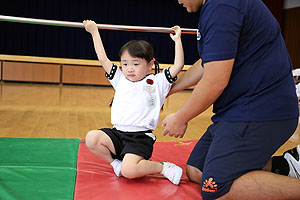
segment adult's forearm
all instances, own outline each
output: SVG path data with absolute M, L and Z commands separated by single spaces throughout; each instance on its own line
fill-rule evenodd
M 178 79 L 173 85 L 169 93 L 169 95 L 185 89 L 195 85 L 198 83 L 201 78 L 203 73 L 203 69 L 201 65 L 201 59 L 200 59 L 192 65 L 190 69 L 189 69 L 181 76 Z
M 211 62 L 206 64 L 205 67 L 202 79 L 198 83 L 194 89 L 191 96 L 183 106 L 177 111 L 177 115 L 182 122 L 186 123 L 195 117 L 203 112 L 209 107 L 217 100 L 224 90 L 228 84 L 230 77 L 233 65 L 234 59 L 222 61 L 217 61 Z
M 197 116 L 203 112 L 213 104 L 222 92 L 224 90 L 215 88 L 211 88 L 211 84 L 207 83 L 206 83 L 202 80 L 201 79 L 194 89 L 190 97 L 184 105 L 177 111 L 177 115 L 180 119 L 182 122 L 187 123 L 192 119 Z

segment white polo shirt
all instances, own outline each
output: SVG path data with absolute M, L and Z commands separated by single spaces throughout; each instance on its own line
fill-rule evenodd
M 131 132 L 138 131 L 154 130 L 157 126 L 159 120 L 159 116 L 161 108 L 168 93 L 170 89 L 172 84 L 176 81 L 176 76 L 173 80 L 170 74 L 169 69 L 164 69 L 162 73 L 148 75 L 143 79 L 139 81 L 135 82 L 130 81 L 125 77 L 123 73 L 118 66 L 114 65 L 113 66 L 109 75 L 106 72 L 106 77 L 108 78 L 112 85 L 115 90 L 114 98 L 111 110 L 111 122 L 115 128 L 121 131 Z

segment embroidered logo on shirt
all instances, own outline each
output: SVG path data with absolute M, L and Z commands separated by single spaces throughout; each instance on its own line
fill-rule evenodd
M 153 85 L 154 81 L 152 79 L 148 79 L 146 80 L 147 84 L 152 85 Z
M 203 184 L 202 189 L 202 191 L 207 192 L 214 192 L 218 190 L 217 185 L 213 180 L 213 178 L 209 178 L 208 180 L 206 179 Z

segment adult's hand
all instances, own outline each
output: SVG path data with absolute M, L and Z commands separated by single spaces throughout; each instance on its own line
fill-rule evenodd
M 164 136 L 168 134 L 169 134 L 169 136 L 177 138 L 182 138 L 184 135 L 187 127 L 187 123 L 183 122 L 177 114 L 178 113 L 173 113 L 169 115 L 163 120 L 163 121 L 162 125 L 165 127 L 163 132 L 162 135 Z

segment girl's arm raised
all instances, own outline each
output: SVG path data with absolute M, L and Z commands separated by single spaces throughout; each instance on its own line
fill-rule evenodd
M 170 73 L 173 78 L 177 76 L 177 75 L 182 69 L 184 65 L 184 55 L 182 43 L 181 38 L 181 30 L 179 26 L 175 26 L 171 28 L 174 30 L 175 34 L 172 34 L 171 32 L 170 36 L 175 43 L 175 53 L 174 64 L 170 69 Z
M 87 32 L 88 32 L 92 35 L 94 46 L 98 59 L 103 67 L 107 73 L 110 73 L 112 65 L 112 62 L 107 58 L 105 50 L 99 33 L 97 26 L 95 22 L 90 20 L 84 20 L 83 23 Z

